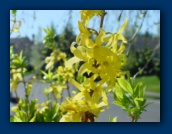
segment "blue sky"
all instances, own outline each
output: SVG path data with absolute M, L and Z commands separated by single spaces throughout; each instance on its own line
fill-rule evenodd
M 11 36 L 13 38 L 18 36 L 23 37 L 28 36 L 31 40 L 33 34 L 37 35 L 39 31 L 39 28 L 46 28 L 50 26 L 53 23 L 55 27 L 58 34 L 62 32 L 64 28 L 67 24 L 67 20 L 69 19 L 69 10 L 22 10 L 18 10 L 17 13 L 17 19 L 22 21 L 22 24 L 20 28 L 20 33 L 15 34 L 14 32 Z M 121 11 L 117 10 L 113 10 L 115 11 L 106 11 L 109 13 L 109 17 L 105 17 L 105 23 L 108 25 L 104 25 L 104 27 L 107 31 L 109 30 L 115 32 L 119 27 L 124 22 L 126 17 L 130 16 L 129 19 L 129 26 L 135 25 L 134 24 L 136 17 L 132 17 L 137 15 L 140 11 L 131 12 L 133 11 L 125 11 L 124 9 L 120 22 L 117 22 L 117 19 Z M 161 24 L 156 25 L 153 23 L 156 23 L 160 21 L 160 11 L 156 10 L 157 11 L 148 11 L 148 13 L 145 19 L 142 27 L 140 31 L 141 33 L 145 33 L 145 31 L 147 31 L 152 34 L 154 35 L 158 34 L 158 32 L 157 28 Z M 70 22 L 72 23 L 75 34 L 78 34 L 77 22 L 78 22 L 80 16 L 79 15 L 79 10 L 73 10 L 71 14 L 72 18 L 71 16 Z M 90 25 L 94 26 L 95 28 L 100 25 L 96 25 L 101 20 L 94 18 L 93 19 L 91 23 L 90 21 Z M 137 19 L 136 23 L 140 24 L 141 23 L 141 19 Z M 42 37 L 45 35 L 44 32 L 41 32 Z

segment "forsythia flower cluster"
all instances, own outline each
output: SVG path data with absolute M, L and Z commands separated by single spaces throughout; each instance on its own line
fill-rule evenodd
M 21 81 L 22 81 L 21 69 L 11 69 L 10 72 L 11 77 L 10 82 L 10 90 L 16 90 L 18 86 L 18 85 L 20 82 Z
M 47 63 L 46 68 L 48 71 L 48 73 L 47 73 L 43 71 L 41 72 L 44 74 L 44 78 L 47 80 L 51 81 L 50 86 L 45 88 L 45 94 L 47 95 L 51 93 L 53 93 L 55 95 L 56 99 L 60 99 L 62 96 L 62 91 L 67 88 L 67 83 L 70 78 L 74 78 L 74 75 L 75 71 L 73 67 L 65 67 L 63 64 L 66 60 L 66 54 L 62 52 L 56 48 L 55 47 L 52 51 L 51 55 L 45 59 L 46 65 Z M 57 63 L 57 62 L 61 63 L 61 64 L 55 71 L 55 72 L 52 71 L 54 67 L 55 63 Z
M 127 41 L 122 34 L 123 31 L 128 24 L 128 18 L 124 23 L 119 29 L 117 33 L 113 33 L 107 32 L 101 27 L 99 33 L 98 31 L 94 40 L 91 35 L 94 34 L 90 31 L 97 31 L 87 27 L 89 22 L 94 15 L 98 16 L 102 18 L 106 14 L 104 10 L 81 10 L 81 21 L 78 22 L 78 26 L 80 31 L 79 35 L 76 37 L 76 41 L 72 43 L 70 49 L 74 56 L 66 62 L 66 67 L 72 67 L 74 64 L 78 72 L 78 77 L 86 73 L 91 75 L 91 77 L 87 78 L 84 82 L 80 84 L 73 79 L 69 79 L 69 82 L 79 89 L 79 91 L 76 95 L 71 98 L 67 98 L 65 102 L 62 103 L 61 107 L 65 112 L 60 121 L 63 122 L 94 122 L 96 117 L 98 117 L 99 113 L 103 111 L 105 107 L 108 107 L 108 99 L 106 93 L 107 91 L 112 89 L 117 81 L 116 78 L 124 75 L 125 73 L 121 69 L 124 65 L 126 60 L 126 56 L 122 53 L 125 49 L 125 44 Z M 102 88 L 102 85 L 106 83 L 107 85 L 106 90 Z M 99 81 L 95 81 L 98 77 Z M 80 65 L 81 60 L 83 64 Z
M 66 58 L 66 54 L 62 52 L 61 52 L 57 49 L 53 49 L 53 50 L 50 56 L 48 57 L 47 58 L 46 56 L 45 63 L 47 63 L 46 67 L 47 71 L 48 69 L 52 69 L 54 67 L 54 63 L 57 61 L 63 60 L 61 61 L 65 62 Z
M 74 74 L 75 72 L 74 68 L 70 67 L 67 67 L 59 66 L 57 70 L 56 71 L 58 75 L 62 78 L 64 83 L 66 83 L 70 78 L 74 78 Z

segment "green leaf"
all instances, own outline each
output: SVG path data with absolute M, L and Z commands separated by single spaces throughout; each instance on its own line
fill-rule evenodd
M 14 122 L 14 116 L 10 116 L 10 122 Z
M 144 98 L 144 97 L 146 86 L 141 88 L 140 87 L 139 93 L 139 97 Z
M 125 111 L 126 108 L 123 104 L 123 103 L 119 101 L 115 101 L 114 104 L 117 104 L 115 105 L 122 107 Z
M 134 96 L 136 97 L 140 97 L 139 93 L 141 89 L 140 89 L 142 85 L 142 83 L 140 82 L 138 83 L 137 84 L 134 89 Z
M 119 84 L 121 88 L 130 93 L 133 95 L 133 91 L 131 85 L 128 83 L 129 82 L 121 78 L 119 78 L 117 79 Z
M 138 105 L 139 108 L 143 106 L 145 102 L 145 99 L 143 98 L 135 98 L 134 101 L 137 107 Z
M 10 10 L 14 18 L 16 16 L 17 10 Z
M 124 107 L 125 106 L 127 108 L 131 105 L 133 105 L 133 102 L 132 97 L 130 93 L 125 93 L 123 97 L 122 103 Z
M 59 113 L 55 113 L 52 118 L 53 120 L 57 118 L 58 114 Z
M 127 71 L 127 77 L 130 84 L 132 88 L 133 86 L 133 80 L 130 76 L 130 73 L 131 72 Z
M 144 109 L 149 105 L 153 103 L 154 102 L 150 102 L 146 104 L 142 107 Z
M 14 122 L 23 122 L 21 119 L 16 116 L 14 116 Z
M 36 112 L 36 107 L 37 99 L 35 99 L 31 101 L 30 108 L 30 113 L 33 114 L 34 114 L 35 110 Z
M 41 70 L 41 73 L 45 76 L 44 79 L 50 81 L 54 80 L 53 79 L 53 74 L 49 69 L 47 73 Z
M 112 120 L 112 122 L 117 122 L 117 117 L 114 117 Z
M 119 85 L 117 84 L 116 84 L 114 93 L 116 97 L 120 100 L 124 99 L 123 98 L 123 92 Z
M 28 122 L 34 122 L 35 121 L 35 117 L 34 117 Z

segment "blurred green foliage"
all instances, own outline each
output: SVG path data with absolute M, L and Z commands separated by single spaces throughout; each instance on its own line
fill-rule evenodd
M 160 77 L 160 51 L 159 49 L 155 50 L 156 45 L 154 40 L 156 40 L 159 38 L 151 39 L 154 37 L 151 37 L 145 34 L 146 35 L 141 35 L 137 37 L 136 38 L 135 36 L 136 40 L 140 40 L 138 41 L 134 41 L 131 45 L 131 47 L 128 55 L 128 59 L 125 68 L 124 66 L 124 70 L 130 70 L 131 75 L 134 76 L 138 71 L 140 75 L 157 75 L 159 79 Z M 144 40 L 148 40 L 147 42 Z M 149 41 L 152 40 L 154 41 Z M 156 54 L 153 54 L 154 53 Z
M 74 31 L 72 26 L 70 24 L 66 26 L 62 34 L 57 34 L 55 26 L 52 24 L 49 28 L 45 29 L 44 30 L 46 34 L 46 35 L 43 42 L 38 42 L 37 44 L 33 45 L 32 49 L 31 64 L 34 68 L 36 71 L 37 69 L 36 74 L 37 74 L 41 73 L 39 71 L 40 69 L 45 71 L 45 67 L 46 65 L 45 60 L 44 62 L 45 57 L 50 56 L 53 50 L 54 49 L 56 48 L 61 51 L 67 54 L 67 59 L 68 59 L 74 55 L 70 52 L 70 47 L 71 43 L 75 40 L 76 37 L 73 32 Z M 56 67 L 60 66 L 63 62 L 59 61 L 58 63 L 55 63 L 54 67 Z

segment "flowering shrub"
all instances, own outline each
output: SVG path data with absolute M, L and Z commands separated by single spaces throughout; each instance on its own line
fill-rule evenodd
M 120 69 L 125 65 L 126 59 L 126 55 L 123 53 L 125 49 L 125 44 L 128 42 L 122 34 L 123 31 L 128 24 L 128 18 L 124 23 L 119 29 L 117 33 L 113 33 L 107 32 L 102 28 L 104 16 L 107 14 L 104 10 L 82 10 L 81 13 L 81 21 L 78 22 L 78 25 L 80 32 L 76 39 L 72 44 L 70 49 L 74 56 L 66 62 L 66 66 L 70 68 L 73 64 L 77 68 L 79 77 L 85 73 L 92 74 L 91 77 L 87 78 L 84 82 L 80 84 L 73 79 L 69 79 L 69 82 L 79 89 L 79 91 L 76 95 L 71 98 L 67 98 L 65 102 L 62 103 L 61 107 L 66 111 L 60 120 L 62 122 L 94 122 L 96 117 L 98 117 L 99 113 L 104 111 L 108 106 L 108 99 L 106 93 L 113 90 L 115 98 L 115 104 L 116 104 L 124 108 L 129 114 L 132 118 L 132 121 L 137 121 L 139 116 L 146 106 L 145 104 L 144 93 L 143 88 L 141 88 L 141 83 L 137 84 L 136 88 L 134 90 L 134 94 L 131 85 L 124 78 L 125 72 Z M 101 17 L 100 27 L 99 31 L 88 27 L 89 22 L 91 18 L 95 15 Z M 78 63 L 83 60 L 83 63 L 79 68 Z M 102 85 L 106 83 L 106 89 L 102 89 Z M 91 35 L 95 34 L 96 38 L 92 40 Z M 96 81 L 96 77 L 100 79 L 99 81 Z M 129 101 L 134 98 L 133 102 Z M 129 105 L 133 105 L 130 108 Z
M 25 84 L 26 99 L 20 99 L 17 106 L 12 109 L 15 113 L 14 119 L 15 123 L 19 121 L 30 122 L 95 122 L 100 113 L 109 108 L 107 93 L 109 92 L 114 95 L 114 103 L 125 110 L 131 118 L 132 122 L 136 122 L 140 117 L 140 115 L 144 110 L 148 104 L 146 104 L 146 100 L 144 96 L 144 88 L 141 83 L 135 83 L 133 78 L 128 73 L 123 71 L 122 68 L 125 64 L 127 60 L 125 52 L 125 47 L 127 44 L 127 40 L 122 33 L 129 22 L 127 18 L 123 24 L 116 33 L 107 32 L 103 28 L 104 17 L 107 13 L 103 10 L 83 10 L 79 13 L 81 14 L 81 19 L 78 23 L 78 27 L 80 32 L 77 36 L 75 41 L 71 45 L 70 49 L 74 56 L 67 60 L 66 58 L 66 54 L 58 50 L 54 37 L 55 37 L 52 28 L 44 29 L 46 33 L 44 40 L 45 45 L 52 50 L 51 56 L 45 58 L 46 67 L 46 71 L 41 71 L 44 76 L 42 81 L 49 84 L 49 86 L 45 88 L 45 94 L 47 97 L 47 101 L 38 105 L 36 100 L 29 101 L 28 98 L 34 81 L 26 82 L 24 80 L 24 73 L 26 65 L 22 54 L 14 56 L 12 53 L 12 47 L 10 50 L 10 57 L 11 61 L 10 70 L 11 75 L 10 86 L 14 91 L 21 80 Z M 99 32 L 92 28 L 88 27 L 89 22 L 94 16 L 101 17 Z M 73 91 L 74 95 L 70 95 L 69 83 L 79 90 Z M 63 90 L 67 89 L 68 93 L 68 98 L 67 96 L 63 102 Z M 49 98 L 50 94 L 55 95 L 55 102 Z M 61 65 L 55 68 L 55 63 L 61 62 Z M 89 77 L 83 77 L 86 73 Z M 127 73 L 128 79 L 124 79 Z M 112 121 L 116 122 L 116 116 Z

